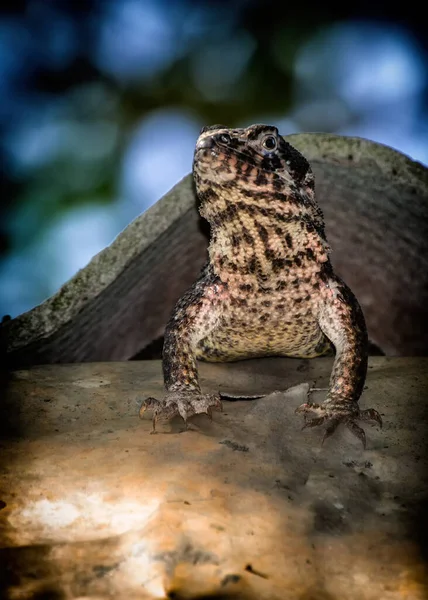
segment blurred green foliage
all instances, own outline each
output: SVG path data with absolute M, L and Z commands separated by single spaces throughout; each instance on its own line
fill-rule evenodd
M 0 159 L 3 166 L 0 241 L 0 254 L 4 259 L 34 247 L 61 216 L 82 205 L 103 206 L 117 203 L 123 193 L 121 182 L 126 151 L 137 127 L 150 115 L 161 109 L 181 111 L 199 125 L 222 123 L 232 126 L 246 124 L 259 120 L 282 120 L 295 111 L 294 127 L 305 128 L 309 122 L 319 130 L 330 130 L 357 117 L 343 100 L 337 100 L 332 110 L 312 112 L 311 120 L 303 116 L 299 124 L 298 109 L 305 86 L 296 92 L 296 58 L 305 44 L 334 23 L 366 19 L 392 26 L 399 22 L 424 53 L 428 44 L 422 8 L 384 3 L 289 3 L 270 0 L 111 0 L 64 1 L 22 0 L 4 3 L 0 17 L 0 73 L 3 83 L 3 99 L 0 111 Z M 118 221 L 119 228 L 156 198 L 142 198 L 140 204 L 131 208 Z M 38 265 L 41 294 L 53 291 Z M 168 144 L 168 131 L 160 130 L 164 145 Z

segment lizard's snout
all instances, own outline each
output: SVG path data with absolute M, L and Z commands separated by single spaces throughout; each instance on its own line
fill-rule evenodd
M 196 146 L 196 150 L 207 149 L 211 149 L 214 145 L 214 141 L 213 137 L 208 135 L 199 139 L 198 140 Z

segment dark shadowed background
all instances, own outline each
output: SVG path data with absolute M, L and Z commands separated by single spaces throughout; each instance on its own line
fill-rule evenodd
M 127 0 L 45 1 L 29 0 L 3 3 L 0 15 L 0 155 L 2 174 L 0 244 L 0 314 L 18 315 L 50 295 L 135 218 L 191 169 L 193 147 L 201 125 L 220 123 L 236 127 L 264 121 L 278 126 L 281 132 L 322 131 L 361 136 L 390 145 L 417 160 L 428 164 L 428 40 L 425 17 L 409 4 L 359 2 L 334 5 L 247 0 Z

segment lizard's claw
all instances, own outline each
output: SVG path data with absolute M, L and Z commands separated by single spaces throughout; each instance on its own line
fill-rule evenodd
M 219 394 L 203 394 L 195 392 L 168 392 L 165 397 L 161 400 L 151 397 L 144 400 L 141 405 L 139 413 L 141 419 L 146 410 L 153 411 L 153 416 L 152 423 L 153 427 L 151 433 L 155 433 L 156 429 L 156 424 L 158 420 L 169 420 L 178 415 L 182 417 L 187 428 L 187 419 L 196 414 L 205 413 L 212 420 L 212 410 L 222 410 L 222 404 Z
M 375 409 L 368 409 L 360 411 L 357 405 L 341 405 L 338 403 L 333 404 L 328 402 L 321 404 L 307 402 L 298 407 L 295 412 L 304 414 L 304 424 L 302 429 L 321 425 L 325 425 L 325 430 L 322 443 L 335 432 L 339 424 L 343 423 L 362 443 L 364 448 L 366 447 L 366 438 L 364 430 L 357 424 L 357 420 L 368 422 L 375 422 L 382 428 L 382 420 L 380 415 Z M 309 417 L 308 413 L 316 414 L 313 418 Z

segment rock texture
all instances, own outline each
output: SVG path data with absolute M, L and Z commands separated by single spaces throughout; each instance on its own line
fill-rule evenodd
M 303 400 L 309 384 L 322 387 L 327 383 L 332 360 L 267 359 L 226 365 L 201 365 L 202 387 L 231 394 L 268 394 L 260 400 L 225 402 L 224 413 L 215 413 L 212 423 L 204 415 L 194 418 L 187 432 L 179 420 L 159 426 L 160 432 L 150 436 L 151 422 L 136 418 L 142 397 L 162 394 L 160 365 L 157 361 L 42 366 L 11 373 L 1 404 L 0 548 L 1 597 L 7 599 L 53 599 L 150 598 L 191 599 L 214 598 L 328 600 L 422 600 L 428 593 L 424 532 L 428 486 L 426 437 L 427 425 L 428 359 L 372 357 L 362 406 L 375 406 L 383 415 L 384 429 L 367 428 L 368 446 L 366 452 L 344 428 L 320 447 L 322 431 L 301 430 L 301 420 L 293 411 Z
M 363 139 L 316 133 L 286 136 L 311 162 L 315 175 L 318 201 L 325 215 L 327 237 L 333 249 L 332 258 L 335 270 L 347 282 L 358 298 L 364 310 L 371 338 L 387 355 L 426 355 L 428 351 L 428 334 L 425 324 L 428 318 L 428 168 L 387 147 Z M 206 225 L 198 216 L 192 181 L 188 175 L 152 207 L 127 227 L 110 246 L 94 257 L 92 261 L 46 302 L 0 327 L 0 333 L 9 364 L 15 367 L 43 363 L 118 360 L 128 359 L 161 335 L 174 303 L 195 280 L 205 260 L 207 244 Z

